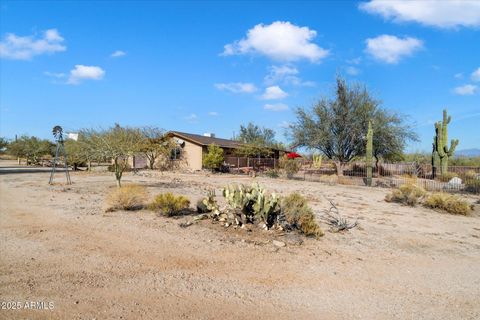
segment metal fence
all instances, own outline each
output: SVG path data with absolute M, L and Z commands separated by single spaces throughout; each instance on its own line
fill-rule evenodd
M 442 175 L 438 174 L 440 170 L 429 165 L 414 163 L 383 163 L 373 168 L 372 177 L 372 186 L 385 187 L 398 187 L 405 183 L 415 184 L 424 188 L 429 191 L 464 192 L 480 193 L 480 167 L 454 166 L 449 166 L 447 174 Z M 367 171 L 367 164 L 358 162 L 345 165 L 342 177 L 336 177 L 336 169 L 333 163 L 327 163 L 318 168 L 312 166 L 304 165 L 303 169 L 300 173 L 300 177 L 309 181 L 321 181 L 331 183 L 336 183 L 358 185 L 366 185 Z
M 440 170 L 429 165 L 416 163 L 412 163 L 380 163 L 373 168 L 372 177 L 372 186 L 383 187 L 398 187 L 403 184 L 408 183 L 415 184 L 424 188 L 429 191 L 464 192 L 480 193 L 480 167 L 454 166 L 449 166 L 447 175 L 439 175 Z M 323 161 L 321 167 L 315 167 L 312 161 L 304 159 L 298 159 L 301 163 L 301 170 L 292 178 L 308 181 L 316 181 L 331 184 L 338 184 L 357 185 L 362 186 L 366 185 L 367 171 L 367 165 L 363 162 L 357 162 L 349 163 L 344 165 L 343 176 L 337 176 L 336 166 L 333 162 Z M 231 173 L 248 174 L 252 171 L 260 172 L 261 173 L 269 169 L 278 169 L 279 159 L 268 158 L 226 157 L 225 161 L 226 165 Z

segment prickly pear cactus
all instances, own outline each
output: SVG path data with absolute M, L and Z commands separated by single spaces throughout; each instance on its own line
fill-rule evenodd
M 233 211 L 241 213 L 240 217 L 237 215 L 235 219 L 244 223 L 248 222 L 252 223 L 256 220 L 260 219 L 269 227 L 271 227 L 275 221 L 276 215 L 280 210 L 280 202 L 278 197 L 274 194 L 267 194 L 264 188 L 263 188 L 257 183 L 253 183 L 250 187 L 243 185 L 232 185 L 228 186 L 223 189 L 223 195 Z

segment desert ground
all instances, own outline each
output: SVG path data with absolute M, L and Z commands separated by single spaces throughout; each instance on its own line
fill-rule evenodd
M 104 197 L 115 185 L 113 174 L 105 172 L 71 172 L 73 184 L 66 187 L 62 173 L 57 173 L 55 186 L 48 185 L 49 170 L 18 167 L 13 160 L 0 162 L 0 301 L 32 301 L 54 302 L 52 310 L 0 310 L 0 319 L 314 319 L 480 319 L 480 221 L 479 204 L 471 216 L 454 216 L 419 207 L 413 208 L 383 201 L 388 189 L 323 184 L 310 182 L 219 174 L 215 175 L 148 172 L 137 175 L 126 173 L 123 182 L 144 184 L 151 195 L 167 191 L 187 195 L 194 204 L 210 187 L 217 190 L 229 183 L 249 183 L 254 180 L 283 196 L 295 190 L 305 195 L 318 215 L 329 209 L 329 198 L 337 205 L 342 215 L 353 221 L 358 220 L 358 227 L 346 232 L 333 233 L 322 223 L 326 235 L 319 240 L 269 231 L 226 228 L 205 220 L 183 229 L 180 223 L 192 220 L 192 216 L 173 218 L 158 217 L 151 211 L 105 212 Z M 284 248 L 272 243 L 273 238 L 287 244 Z M 473 204 L 479 196 L 467 196 Z

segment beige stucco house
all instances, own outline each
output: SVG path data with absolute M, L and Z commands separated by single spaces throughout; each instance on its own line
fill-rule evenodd
M 171 131 L 166 134 L 169 138 L 173 139 L 177 147 L 172 153 L 170 159 L 159 159 L 159 161 L 163 161 L 167 160 L 176 164 L 171 167 L 187 169 L 193 171 L 202 170 L 202 163 L 203 155 L 207 153 L 209 145 L 214 144 L 220 147 L 224 150 L 224 154 L 226 162 L 235 166 L 248 166 L 249 161 L 240 161 L 236 155 L 236 150 L 243 145 L 241 142 L 225 139 L 215 137 L 213 134 L 206 134 L 202 135 L 187 133 L 176 131 Z M 129 164 L 134 168 L 144 168 L 147 166 L 147 162 L 144 156 L 140 155 L 137 155 L 129 159 Z M 273 149 L 272 157 L 277 159 L 286 151 Z
M 178 147 L 173 156 L 174 160 L 178 160 L 183 161 L 183 165 L 192 170 L 202 170 L 202 162 L 203 154 L 208 152 L 208 145 L 214 144 L 222 148 L 225 156 L 233 156 L 236 149 L 243 145 L 239 142 L 226 139 L 217 138 L 210 134 L 199 135 L 175 131 L 171 131 L 167 134 L 170 138 L 174 139 Z

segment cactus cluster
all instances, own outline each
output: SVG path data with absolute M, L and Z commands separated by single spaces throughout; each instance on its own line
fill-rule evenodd
M 367 181 L 367 186 L 371 186 L 372 182 L 373 154 L 373 131 L 372 126 L 370 121 L 369 120 L 367 136 L 366 153 L 366 162 L 367 174 L 367 178 L 366 183 Z
M 201 213 L 208 213 L 212 216 L 216 216 L 220 215 L 220 210 L 215 197 L 216 196 L 215 191 L 214 189 L 207 191 L 207 196 L 201 200 L 197 203 L 197 210 Z
M 432 165 L 434 169 L 434 175 L 437 168 L 440 168 L 440 174 L 443 175 L 448 172 L 448 162 L 449 158 L 453 157 L 455 149 L 459 142 L 459 139 L 452 139 L 450 143 L 450 147 L 448 147 L 448 125 L 451 120 L 451 116 L 447 116 L 447 110 L 443 110 L 443 121 L 441 122 L 439 121 L 435 123 L 435 130 L 436 134 L 434 138 L 432 156 Z
M 197 203 L 197 208 L 200 214 L 199 219 L 208 217 L 216 221 L 223 223 L 226 228 L 232 225 L 242 226 L 248 223 L 258 223 L 258 226 L 265 229 L 276 229 L 290 231 L 296 230 L 308 236 L 314 236 L 318 238 L 322 236 L 323 232 L 315 220 L 315 216 L 312 209 L 307 204 L 307 200 L 299 194 L 293 194 L 282 199 L 274 193 L 269 193 L 257 183 L 253 183 L 250 187 L 242 184 L 234 184 L 226 186 L 222 189 L 222 193 L 226 201 L 226 207 L 219 208 L 216 200 L 214 191 L 209 191 L 206 197 Z
M 317 169 L 320 169 L 321 168 L 322 160 L 322 155 L 320 155 L 314 154 L 313 157 L 313 167 Z
M 229 205 L 234 211 L 234 218 L 236 223 L 241 224 L 248 222 L 252 224 L 255 220 L 259 219 L 263 221 L 267 227 L 271 227 L 274 223 L 276 217 L 280 211 L 280 201 L 277 195 L 274 193 L 268 194 L 258 183 L 254 183 L 250 186 L 240 185 L 229 185 L 223 189 L 223 195 Z

